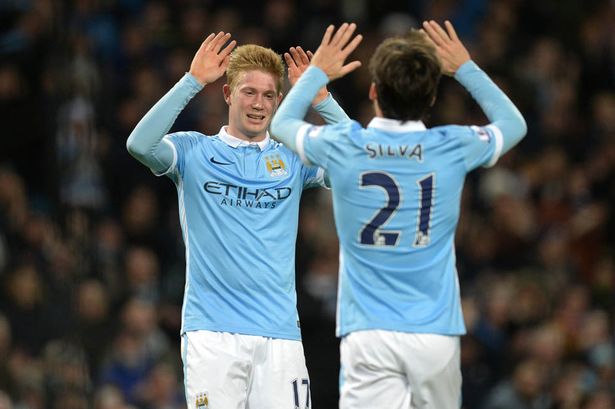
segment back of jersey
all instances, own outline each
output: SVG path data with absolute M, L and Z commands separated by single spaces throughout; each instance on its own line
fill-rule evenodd
M 465 177 L 468 171 L 480 165 L 488 164 L 496 155 L 497 128 L 487 128 L 452 126 L 428 129 L 420 122 L 402 122 L 377 118 L 365 129 L 355 123 L 312 130 L 305 139 L 305 153 L 308 159 L 325 167 L 331 180 L 336 226 L 340 241 L 340 282 L 337 330 L 339 337 L 356 330 L 377 329 L 406 332 L 458 335 L 465 333 L 460 304 L 459 288 L 455 264 L 454 237 L 460 210 L 460 201 Z

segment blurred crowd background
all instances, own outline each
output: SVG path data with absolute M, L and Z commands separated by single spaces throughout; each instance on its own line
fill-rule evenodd
M 615 2 L 601 0 L 342 0 L 240 0 L 2 0 L 0 10 L 0 409 L 185 409 L 179 346 L 180 309 L 184 282 L 184 249 L 179 228 L 175 189 L 171 181 L 155 177 L 126 153 L 125 140 L 139 119 L 183 75 L 202 39 L 212 31 L 230 31 L 240 44 L 258 43 L 282 53 L 295 44 L 314 50 L 327 24 L 355 20 L 366 39 L 355 54 L 365 66 L 329 88 L 350 115 L 366 125 L 372 114 L 366 96 L 370 80 L 366 64 L 375 47 L 384 37 L 402 33 L 425 19 L 451 19 L 474 58 L 511 97 L 525 115 L 529 128 L 528 136 L 493 168 L 476 171 L 467 178 L 457 239 L 457 259 L 468 335 L 462 338 L 463 409 L 615 409 Z M 338 342 L 334 336 L 338 244 L 332 224 L 329 192 L 315 189 L 303 195 L 297 257 L 299 308 L 315 409 L 336 409 L 338 396 Z M 206 87 L 181 114 L 173 129 L 215 134 L 228 118 L 219 81 Z M 429 124 L 486 124 L 486 118 L 465 91 L 452 79 L 444 78 Z

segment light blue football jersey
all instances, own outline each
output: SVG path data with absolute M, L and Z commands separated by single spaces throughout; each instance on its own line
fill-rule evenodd
M 502 149 L 502 134 L 494 124 L 484 127 L 448 126 L 426 129 L 422 122 L 404 122 L 376 117 L 366 129 L 353 121 L 331 126 L 304 126 L 297 135 L 297 149 L 302 158 L 325 169 L 330 179 L 337 232 L 340 240 L 340 273 L 337 335 L 343 336 L 353 331 L 373 329 L 407 332 L 458 335 L 465 333 L 455 261 L 454 236 L 459 217 L 461 196 L 466 173 L 479 166 L 494 164 Z
M 302 190 L 307 187 L 324 185 L 323 169 L 305 166 L 295 153 L 268 137 L 260 143 L 248 143 L 228 135 L 223 127 L 218 135 L 209 137 L 196 132 L 183 132 L 166 135 L 163 141 L 172 144 L 175 153 L 173 164 L 166 173 L 175 183 L 178 193 L 180 220 L 186 251 L 186 280 L 182 319 L 182 332 L 197 330 L 210 330 L 296 340 L 301 339 L 296 303 L 295 280 L 295 245 L 297 233 L 299 204 Z

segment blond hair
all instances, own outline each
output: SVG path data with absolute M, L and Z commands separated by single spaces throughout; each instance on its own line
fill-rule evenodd
M 276 83 L 276 91 L 281 92 L 285 69 L 282 61 L 282 57 L 271 49 L 252 44 L 238 46 L 232 53 L 229 64 L 226 71 L 227 81 L 232 91 L 239 80 L 241 73 L 252 70 L 259 70 L 273 75 Z

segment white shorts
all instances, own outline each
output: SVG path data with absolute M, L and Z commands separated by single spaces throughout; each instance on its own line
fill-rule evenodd
M 340 409 L 356 409 L 360 408 L 379 409 L 459 409 L 461 405 L 460 337 L 428 334 L 405 333 L 379 330 L 355 331 L 341 340 L 341 376 Z
M 209 331 L 189 331 L 182 336 L 181 343 L 186 398 L 189 409 L 306 409 L 311 407 L 310 387 L 302 343 L 298 341 Z

